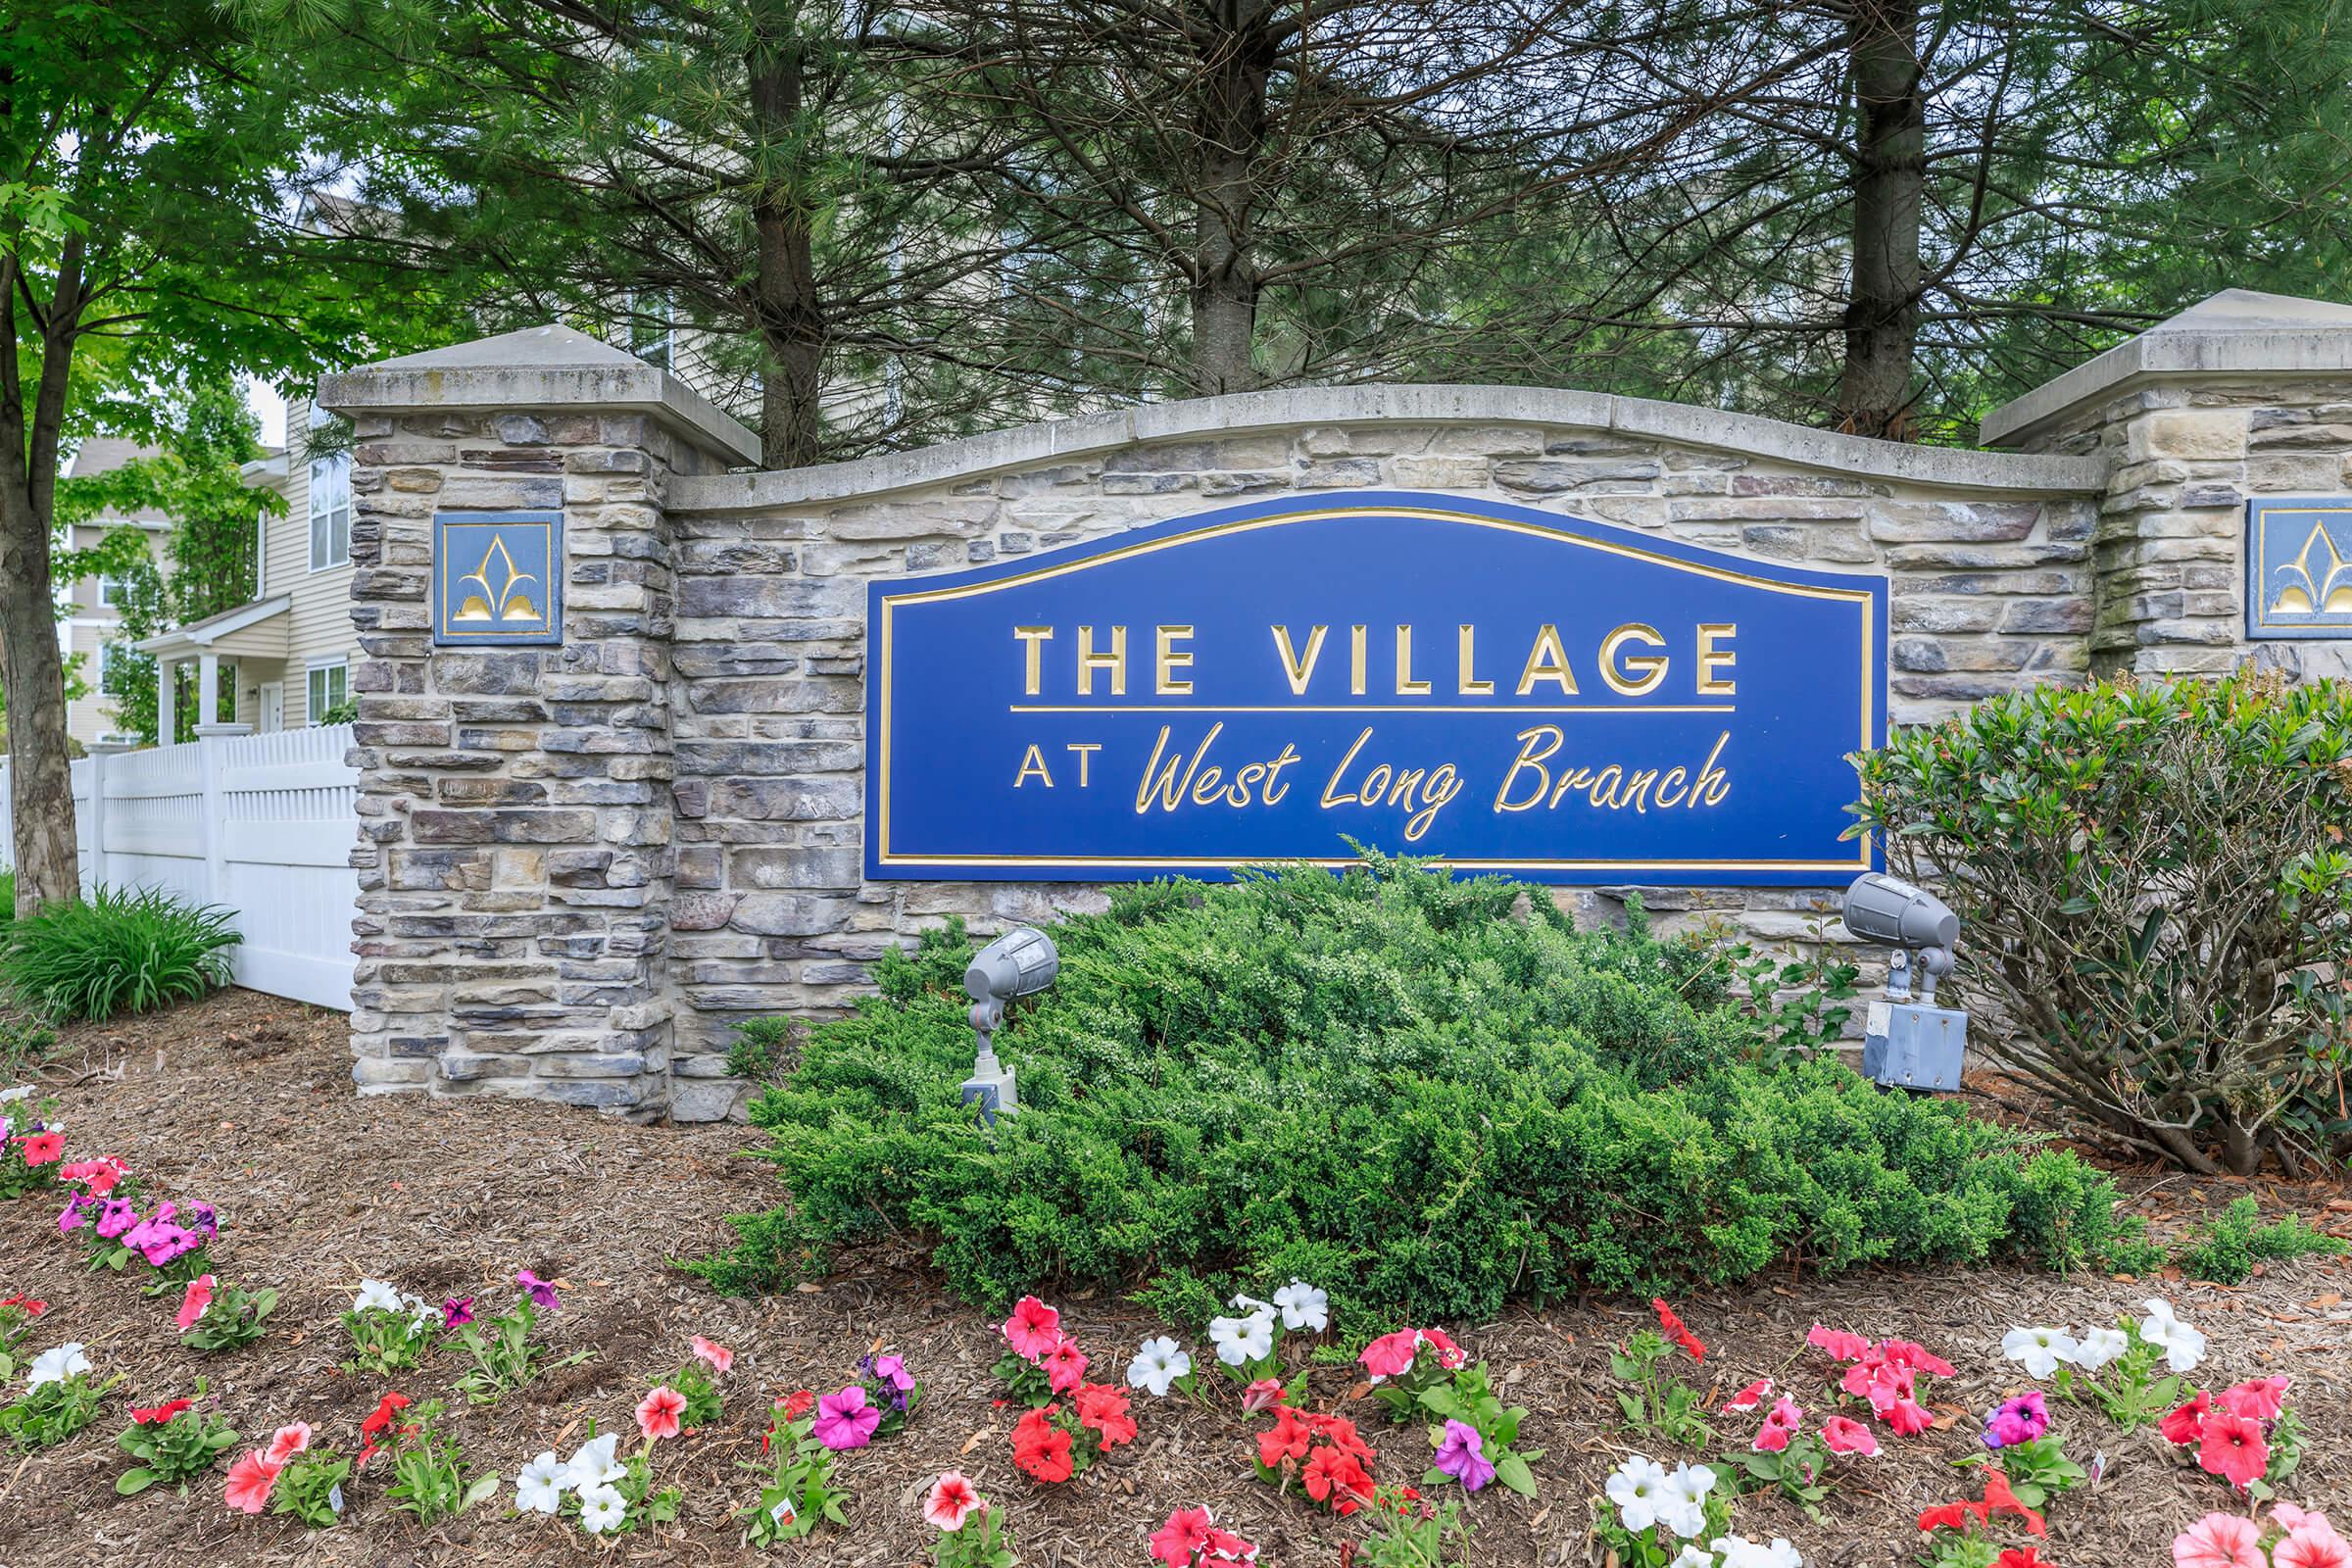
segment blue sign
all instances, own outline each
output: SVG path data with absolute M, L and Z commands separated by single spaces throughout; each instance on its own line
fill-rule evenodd
M 2352 637 L 2352 497 L 2261 499 L 2248 502 L 2245 597 L 2247 636 L 2252 639 L 2327 639 Z
M 432 627 L 436 645 L 532 646 L 562 643 L 562 515 L 560 512 L 443 512 L 434 515 Z
M 1135 880 L 1174 874 L 1219 879 L 1246 863 L 1351 861 L 1350 844 L 1550 882 L 1833 885 L 1876 865 L 1869 839 L 1844 837 L 1858 782 L 1849 755 L 1884 738 L 1886 580 L 1760 564 L 1582 519 L 1448 495 L 1366 490 L 1238 506 L 970 571 L 870 587 L 866 872 L 870 878 Z

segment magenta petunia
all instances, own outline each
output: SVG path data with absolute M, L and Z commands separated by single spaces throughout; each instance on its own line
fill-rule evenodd
M 826 1447 L 837 1451 L 865 1446 L 881 1422 L 881 1410 L 868 1404 L 866 1393 L 862 1386 L 851 1385 L 835 1393 L 822 1396 L 817 1399 L 817 1414 L 812 1426 L 812 1435 Z

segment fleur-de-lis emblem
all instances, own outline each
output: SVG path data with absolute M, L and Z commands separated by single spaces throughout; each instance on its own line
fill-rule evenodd
M 524 585 L 536 584 L 537 577 L 519 570 L 500 536 L 494 535 L 477 570 L 459 579 L 460 589 L 475 584 L 479 592 L 466 594 L 451 621 L 537 624 L 543 617 Z M 493 578 L 494 562 L 499 571 Z

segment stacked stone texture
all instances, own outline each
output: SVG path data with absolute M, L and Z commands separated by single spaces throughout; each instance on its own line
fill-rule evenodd
M 513 409 L 355 417 L 354 612 L 366 661 L 353 671 L 361 821 L 353 1043 L 361 1090 L 529 1096 L 641 1115 L 724 1113 L 733 1086 L 694 1094 L 672 1089 L 675 998 L 668 980 L 668 921 L 674 891 L 671 628 L 675 547 L 662 500 L 676 475 L 710 470 L 713 460 L 674 439 L 647 416 Z M 429 638 L 430 524 L 436 511 L 559 509 L 564 514 L 564 644 L 554 648 L 434 649 Z
M 2033 443 L 2037 451 L 2103 457 L 2111 474 L 2092 537 L 2097 585 L 2090 650 L 2096 671 L 2212 673 L 2228 670 L 2246 659 L 2242 559 L 2246 501 L 2257 496 L 2331 496 L 2352 489 L 2352 409 L 2342 380 L 2299 381 L 2274 376 L 2145 384 L 2056 422 Z M 2255 642 L 2251 657 L 2299 675 L 2352 674 L 2344 641 Z
M 1233 502 L 1359 487 L 1433 489 L 1575 514 L 1762 561 L 1891 576 L 1890 714 L 1897 723 L 1934 719 L 1983 697 L 2039 681 L 2080 679 L 2088 665 L 2095 497 L 1948 489 L 1849 475 L 1602 430 L 1528 425 L 1386 424 L 1249 432 L 1138 446 L 847 501 L 729 510 L 725 485 L 702 486 L 672 511 L 679 579 L 673 688 L 678 843 L 671 946 L 680 1071 L 718 1058 L 736 1022 L 760 1013 L 806 1015 L 843 1009 L 867 986 L 878 955 L 954 914 L 983 933 L 1104 905 L 1101 889 L 1067 884 L 867 882 L 862 879 L 864 602 L 867 582 L 1003 561 Z M 1668 927 L 1708 922 L 1780 944 L 1824 932 L 1839 939 L 1830 890 L 1642 889 L 1643 902 Z M 1563 906 L 1587 917 L 1620 918 L 1629 889 L 1558 889 Z

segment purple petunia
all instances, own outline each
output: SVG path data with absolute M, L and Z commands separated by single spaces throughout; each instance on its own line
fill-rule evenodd
M 127 1232 L 142 1222 L 137 1206 L 126 1199 L 108 1198 L 101 1202 L 95 1228 L 99 1237 L 109 1240 L 119 1240 Z
M 1434 1460 L 1435 1468 L 1457 1480 L 1468 1493 L 1476 1493 L 1495 1478 L 1495 1467 L 1483 1455 L 1483 1438 L 1476 1429 L 1458 1420 L 1448 1419 L 1445 1425 L 1444 1436 Z
M 515 1281 L 524 1291 L 535 1304 L 550 1309 L 557 1309 L 560 1305 L 556 1285 L 552 1282 L 541 1279 L 532 1271 L 526 1268 L 517 1271 Z
M 1988 1412 L 1983 1439 L 1986 1448 L 1996 1450 L 2038 1439 L 2048 1430 L 2050 1419 L 2042 1391 L 2034 1390 L 2005 1401 Z
M 474 1297 L 446 1298 L 443 1309 L 445 1328 L 453 1328 L 470 1323 L 473 1319 Z
M 882 1419 L 880 1410 L 868 1404 L 866 1391 L 860 1386 L 851 1385 L 836 1393 L 822 1396 L 817 1402 L 817 1414 L 812 1426 L 812 1435 L 827 1448 L 838 1451 L 866 1446 Z
M 58 1228 L 63 1236 L 91 1222 L 85 1216 L 85 1210 L 97 1207 L 97 1201 L 77 1194 L 71 1197 L 67 1205 L 58 1217 Z

